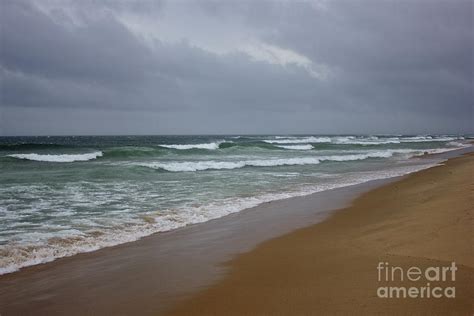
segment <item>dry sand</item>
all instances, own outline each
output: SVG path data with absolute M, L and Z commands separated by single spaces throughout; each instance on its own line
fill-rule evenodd
M 473 191 L 474 154 L 449 160 L 445 165 L 418 172 L 399 181 L 376 189 L 357 198 L 351 206 L 337 212 L 329 219 L 323 222 L 268 241 L 228 263 L 230 270 L 228 275 L 215 285 L 180 303 L 168 312 L 172 315 L 309 315 L 332 314 L 413 314 L 472 315 L 474 298 L 473 208 Z M 426 286 L 426 280 L 418 282 L 394 282 L 386 283 L 378 281 L 377 266 L 379 262 L 387 262 L 392 266 L 400 266 L 406 270 L 412 266 L 421 268 L 447 266 L 453 261 L 457 262 L 456 282 L 431 282 L 431 286 L 456 286 L 456 298 L 391 298 L 379 298 L 376 291 L 379 286 Z

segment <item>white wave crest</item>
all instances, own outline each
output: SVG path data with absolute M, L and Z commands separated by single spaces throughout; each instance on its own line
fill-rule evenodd
M 449 146 L 458 148 L 465 148 L 470 147 L 473 145 L 469 143 L 465 143 L 456 141 L 452 141 L 446 144 Z
M 88 153 L 82 154 L 38 154 L 34 153 L 26 154 L 16 154 L 6 155 L 9 157 L 20 159 L 35 161 L 48 162 L 67 162 L 86 161 L 95 159 L 104 155 L 101 151 L 97 152 Z
M 373 141 L 362 141 L 352 140 L 348 140 L 346 141 L 337 141 L 333 142 L 336 144 L 351 145 L 374 145 L 393 144 L 398 144 L 401 142 L 397 140 Z
M 173 149 L 183 150 L 196 149 L 201 149 L 214 150 L 218 149 L 220 144 L 224 142 L 222 141 L 218 142 L 216 142 L 197 144 L 171 144 L 169 145 L 165 144 L 161 144 L 158 146 Z
M 366 138 L 359 138 L 352 136 L 348 136 L 346 137 L 336 137 L 332 139 L 332 143 L 342 145 L 372 145 L 393 144 L 399 144 L 400 140 L 397 138 L 392 138 L 378 139 L 380 138 L 374 136 Z
M 298 144 L 319 143 L 327 143 L 331 142 L 331 138 L 327 137 L 317 137 L 311 136 L 309 137 L 304 137 L 298 138 L 294 137 L 290 138 L 290 137 L 286 138 L 263 140 L 264 142 L 272 144 Z
M 289 165 L 316 164 L 320 162 L 317 158 L 294 158 L 290 159 L 259 160 L 233 161 L 216 161 L 212 160 L 208 161 L 196 161 L 174 162 L 155 162 L 138 164 L 141 166 L 157 169 L 161 169 L 172 172 L 186 172 L 210 170 L 235 169 L 242 168 L 246 166 L 265 167 Z
M 292 158 L 257 160 L 227 161 L 217 161 L 213 160 L 205 161 L 162 162 L 140 163 L 136 165 L 156 169 L 161 169 L 172 172 L 189 172 L 209 170 L 236 169 L 242 168 L 247 166 L 254 167 L 273 167 L 280 166 L 303 165 L 313 165 L 321 163 L 323 161 L 333 161 L 337 162 L 362 160 L 370 158 L 388 158 L 392 156 L 396 153 L 405 153 L 418 152 L 420 151 L 406 150 L 387 150 L 385 151 L 378 151 L 358 154 L 325 156 Z
M 455 140 L 461 138 L 451 137 L 440 137 L 424 136 L 402 137 L 380 137 L 375 136 L 365 137 L 346 136 L 344 137 L 334 137 L 331 142 L 335 144 L 348 145 L 378 145 L 391 144 L 410 143 L 433 142 L 443 142 Z
M 303 145 L 279 145 L 275 147 L 277 147 L 285 149 L 294 150 L 310 150 L 314 148 L 311 144 L 305 144 Z

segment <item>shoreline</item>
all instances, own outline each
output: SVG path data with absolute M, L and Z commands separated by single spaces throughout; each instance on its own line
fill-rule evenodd
M 265 198 L 265 194 L 258 197 L 259 201 L 243 207 L 235 211 L 206 220 L 192 223 L 184 224 L 175 228 L 164 230 L 155 230 L 152 228 L 142 226 L 140 231 L 136 226 L 133 234 L 128 230 L 127 236 L 117 241 L 108 242 L 113 238 L 109 235 L 104 235 L 105 237 L 101 243 L 96 240 L 85 242 L 81 245 L 63 243 L 70 247 L 73 245 L 78 248 L 84 247 L 77 252 L 67 253 L 61 248 L 54 248 L 55 245 L 50 245 L 51 255 L 55 251 L 61 254 L 56 256 L 52 255 L 48 257 L 33 258 L 25 264 L 21 264 L 14 267 L 9 266 L 0 268 L 0 276 L 19 272 L 38 265 L 48 264 L 52 262 L 86 253 L 92 253 L 103 249 L 121 246 L 126 244 L 138 242 L 143 239 L 158 234 L 162 234 L 174 231 L 179 230 L 209 222 L 234 214 L 245 212 L 259 208 L 266 204 L 278 202 L 289 199 L 294 199 L 303 198 L 311 195 L 344 188 L 350 188 L 358 186 L 363 186 L 367 183 L 389 181 L 396 178 L 405 176 L 411 173 L 433 167 L 441 161 L 434 159 L 434 154 L 429 157 L 422 157 L 423 159 L 427 158 L 431 158 L 430 164 L 420 165 L 410 165 L 404 167 L 407 168 L 415 168 L 415 170 L 407 171 L 402 168 L 396 169 L 396 171 L 390 170 L 393 174 L 365 179 L 358 181 L 332 185 L 323 189 L 304 189 L 290 193 L 288 192 L 279 192 L 267 199 Z M 143 215 L 145 221 L 153 220 L 151 215 Z M 33 250 L 40 253 L 45 247 Z
M 474 253 L 472 249 L 472 171 L 474 167 L 474 153 L 449 160 L 441 165 L 411 174 L 399 180 L 374 189 L 356 198 L 350 206 L 339 210 L 323 222 L 303 228 L 265 242 L 253 250 L 240 255 L 226 263 L 230 271 L 223 280 L 168 310 L 168 315 L 210 315 L 335 314 L 445 314 L 468 315 L 474 313 L 474 306 L 471 301 L 474 296 Z M 412 267 L 427 269 L 434 266 L 446 266 L 455 262 L 458 268 L 456 280 L 447 283 L 437 282 L 430 286 L 448 285 L 456 288 L 456 298 L 381 298 L 377 296 L 377 288 L 381 285 L 426 287 L 426 281 L 413 282 L 398 280 L 391 282 L 377 282 L 377 265 L 380 261 L 406 270 Z
M 299 228 L 324 221 L 334 211 L 347 205 L 357 196 L 378 186 L 394 181 L 398 178 L 393 177 L 315 193 L 307 196 L 288 198 L 267 203 L 203 223 L 180 228 L 170 231 L 147 236 L 137 241 L 62 258 L 43 264 L 26 267 L 18 271 L 0 276 L 0 312 L 29 315 L 80 315 L 92 311 L 102 314 L 136 314 L 138 301 L 140 313 L 152 315 L 167 309 L 177 301 L 194 294 L 203 288 L 219 281 L 228 272 L 221 264 L 241 253 L 251 250 L 260 243 L 287 233 Z M 124 289 L 123 284 L 133 284 L 132 288 Z M 298 212 L 292 212 L 296 205 Z
M 115 247 L 125 244 L 137 242 L 152 235 L 165 233 L 179 229 L 183 229 L 194 225 L 198 225 L 224 217 L 236 213 L 244 212 L 250 209 L 254 209 L 266 204 L 288 199 L 299 198 L 330 190 L 361 185 L 368 182 L 375 181 L 384 181 L 388 179 L 406 176 L 408 174 L 429 168 L 438 163 L 441 157 L 448 158 L 454 155 L 458 155 L 466 150 L 470 150 L 468 145 L 454 149 L 446 150 L 439 153 L 435 152 L 421 156 L 414 156 L 410 159 L 431 159 L 431 166 L 424 166 L 419 170 L 403 171 L 400 169 L 393 174 L 379 177 L 375 176 L 371 179 L 365 179 L 360 182 L 338 184 L 334 184 L 331 188 L 317 189 L 305 188 L 300 191 L 288 192 L 280 192 L 268 199 L 265 195 L 257 197 L 261 200 L 257 202 L 250 202 L 249 205 L 216 217 L 203 221 L 179 225 L 174 228 L 162 230 L 144 226 L 139 230 L 137 226 L 134 231 L 128 231 L 127 237 L 118 238 L 106 234 L 102 235 L 100 240 L 86 240 L 81 243 L 68 245 L 80 249 L 71 252 L 53 244 L 48 250 L 41 255 L 34 257 L 22 262 L 17 262 L 16 265 L 9 265 L 0 267 L 0 276 L 12 273 L 16 273 L 25 269 L 38 265 L 47 264 L 64 258 L 76 256 L 85 253 L 99 251 L 106 248 Z M 33 250 L 39 253 L 48 248 L 44 247 Z M 151 218 L 151 215 L 143 215 L 144 218 Z M 415 167 L 407 165 L 406 168 Z M 149 222 L 149 219 L 144 220 Z
M 45 264 L 28 267 L 17 272 L 0 276 L 0 312 L 15 312 L 41 314 L 81 314 L 88 311 L 103 313 L 118 312 L 128 314 L 139 310 L 144 314 L 151 314 L 168 309 L 176 303 L 225 278 L 227 267 L 218 264 L 228 261 L 240 253 L 247 252 L 262 242 L 291 232 L 297 229 L 323 221 L 361 194 L 385 184 L 397 181 L 406 176 L 401 176 L 320 192 L 306 196 L 274 201 L 211 221 L 145 237 L 138 241 L 64 258 Z M 449 158 L 471 150 L 467 149 L 434 155 L 438 158 Z M 92 298 L 100 298 L 101 302 L 90 303 Z M 209 255 L 205 258 L 199 258 L 202 251 Z M 84 303 L 91 305 L 88 310 L 84 311 Z M 122 284 L 129 284 L 129 288 L 124 288 Z M 292 212 L 295 208 L 299 210 L 297 214 Z M 185 262 L 190 259 L 196 262 Z

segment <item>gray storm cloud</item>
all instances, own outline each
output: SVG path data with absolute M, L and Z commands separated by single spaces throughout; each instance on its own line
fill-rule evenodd
M 473 133 L 473 37 L 473 1 L 374 1 L 215 1 L 59 1 L 37 1 L 7 0 L 1 3 L 0 100 L 0 135 L 62 134 L 249 133 Z

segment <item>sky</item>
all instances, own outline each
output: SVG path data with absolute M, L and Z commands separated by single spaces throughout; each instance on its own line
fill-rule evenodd
M 0 135 L 215 134 L 457 134 L 474 133 L 474 86 L 473 82 L 474 56 L 473 0 L 366 0 L 236 1 L 66 0 L 1 0 L 0 8 Z

